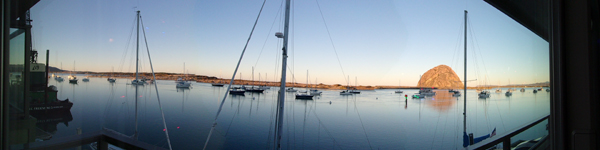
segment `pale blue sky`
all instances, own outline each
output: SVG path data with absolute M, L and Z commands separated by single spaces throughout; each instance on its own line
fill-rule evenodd
M 360 85 L 398 85 L 398 81 L 402 79 L 402 85 L 413 86 L 417 84 L 420 75 L 440 64 L 450 65 L 462 80 L 463 76 L 463 49 L 462 42 L 464 9 L 469 11 L 470 27 L 469 42 L 469 80 L 476 79 L 483 81 L 486 70 L 489 84 L 507 84 L 509 79 L 512 84 L 549 81 L 549 66 L 548 43 L 507 16 L 483 1 L 379 0 L 371 1 L 361 0 L 334 1 L 322 0 L 319 3 L 346 76 L 350 76 L 352 85 L 356 76 Z M 179 1 L 149 0 L 130 1 L 114 0 L 91 1 L 69 0 L 49 0 L 40 2 L 32 8 L 34 47 L 40 51 L 51 49 L 51 65 L 71 70 L 76 60 L 76 70 L 109 71 L 113 65 L 116 71 L 134 71 L 132 52 L 135 45 L 131 44 L 126 48 L 135 17 L 135 10 L 140 10 L 143 18 L 155 70 L 159 72 L 182 72 L 184 61 L 188 72 L 195 74 L 217 76 L 222 72 L 224 78 L 230 78 L 263 0 Z M 306 82 L 306 70 L 310 71 L 311 80 L 318 78 L 318 83 L 335 84 L 345 84 L 343 73 L 339 66 L 316 2 L 312 0 L 294 1 L 290 46 L 289 66 L 296 72 L 297 82 Z M 282 20 L 277 19 L 282 0 L 268 0 L 240 68 L 244 79 L 250 79 L 251 69 L 257 61 L 255 79 L 260 72 L 264 80 L 265 72 L 273 82 L 276 66 L 277 54 L 281 48 L 273 33 L 283 31 Z M 143 55 L 143 71 L 150 71 L 145 51 Z M 472 51 L 477 52 L 478 63 L 473 62 Z M 479 83 L 469 82 L 470 87 Z M 273 30 L 268 33 L 274 20 Z M 120 63 L 124 57 L 125 64 Z M 474 69 L 477 64 L 480 70 Z

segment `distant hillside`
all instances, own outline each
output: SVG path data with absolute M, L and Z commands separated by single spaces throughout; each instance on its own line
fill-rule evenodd
M 67 70 L 62 70 L 56 67 L 48 66 L 49 73 L 50 72 L 64 72 Z
M 518 84 L 502 85 L 487 85 L 487 87 L 493 87 L 491 88 L 498 87 L 548 87 L 550 86 L 550 82 L 548 81 L 544 82 L 536 83 L 522 84 Z

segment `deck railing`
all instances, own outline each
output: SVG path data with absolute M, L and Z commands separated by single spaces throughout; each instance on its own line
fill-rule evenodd
M 104 129 L 99 131 L 70 136 L 56 139 L 48 141 L 34 142 L 29 144 L 27 149 L 37 150 L 52 149 L 65 149 L 74 147 L 83 146 L 97 141 L 97 150 L 105 150 L 109 149 L 108 144 L 111 144 L 124 149 L 128 149 L 161 150 L 165 150 L 164 148 L 149 144 L 136 140 L 132 139 L 131 137 L 125 136 L 117 132 L 108 129 Z
M 503 147 L 504 150 L 510 150 L 511 148 L 511 138 L 523 132 L 540 123 L 547 119 L 548 119 L 549 115 L 550 114 L 548 114 L 528 124 L 523 125 L 511 131 L 501 134 L 499 134 L 489 139 L 483 141 L 479 143 L 469 146 L 468 149 L 483 150 L 490 148 L 498 144 L 502 143 Z M 546 141 L 538 141 L 538 143 L 534 146 L 537 146 Z

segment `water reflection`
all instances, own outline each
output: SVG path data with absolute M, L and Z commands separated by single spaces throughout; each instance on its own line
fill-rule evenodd
M 463 97 L 453 97 L 451 93 L 446 91 L 447 90 L 436 90 L 436 95 L 430 98 L 426 98 L 425 100 L 427 100 L 426 103 L 429 106 L 440 112 L 447 112 L 455 104 L 458 99 Z
M 286 101 L 283 140 L 282 147 L 293 149 L 317 149 L 321 148 L 336 149 L 417 149 L 422 149 L 424 145 L 445 149 L 462 148 L 460 137 L 455 136 L 462 127 L 463 97 L 452 97 L 446 90 L 439 90 L 436 96 L 423 99 L 405 99 L 404 95 L 410 96 L 418 90 L 404 90 L 405 94 L 395 94 L 393 90 L 364 91 L 356 95 L 340 96 L 338 90 L 323 90 L 322 95 L 310 100 L 294 100 L 294 93 L 286 93 Z M 135 123 L 134 118 L 134 101 L 137 96 L 139 103 L 139 141 L 161 146 L 166 144 L 154 86 L 137 86 L 139 93 L 134 94 L 135 86 L 127 85 L 125 80 L 117 80 L 122 82 L 110 83 L 104 78 L 90 78 L 90 81 L 79 86 L 62 82 L 51 81 L 50 85 L 56 85 L 59 89 L 59 97 L 73 99 L 72 120 L 63 126 L 64 121 L 58 123 L 53 138 L 75 134 L 76 128 L 81 128 L 84 133 L 96 131 L 104 127 L 118 131 L 126 135 L 133 135 Z M 218 120 L 218 125 L 207 149 L 264 149 L 273 145 L 273 131 L 276 114 L 278 87 L 273 87 L 263 93 L 248 93 L 244 96 L 228 95 L 221 115 Z M 197 143 L 203 143 L 227 87 L 217 87 L 202 83 L 195 83 L 193 89 L 176 89 L 173 81 L 159 81 L 155 83 L 159 90 L 166 119 L 172 143 L 174 149 L 197 149 Z M 488 99 L 478 100 L 475 91 L 468 90 L 467 95 L 467 128 L 478 136 L 482 133 L 489 133 L 488 126 L 498 126 L 498 135 L 549 112 L 549 94 L 542 92 L 534 94 L 530 91 L 508 97 L 503 94 L 494 94 Z M 539 132 L 517 138 L 526 139 L 539 137 Z
M 37 131 L 36 134 L 36 139 L 41 140 L 47 140 L 51 139 L 54 134 L 58 131 L 58 124 L 61 123 L 68 127 L 69 125 L 69 121 L 70 123 L 73 119 L 72 115 L 70 111 L 63 111 L 59 112 L 53 113 L 35 114 L 32 114 L 33 117 L 37 119 L 36 124 Z

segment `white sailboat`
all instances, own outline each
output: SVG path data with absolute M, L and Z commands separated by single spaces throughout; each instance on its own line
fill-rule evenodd
M 288 92 L 297 92 L 298 90 L 292 87 L 287 88 L 285 91 Z M 293 81 L 293 83 L 294 83 L 294 82 Z
M 397 90 L 396 89 L 395 93 L 403 93 L 403 91 L 401 90 Z M 401 83 L 400 85 L 400 81 L 399 79 L 399 89 L 400 89 Z
M 512 90 L 513 92 L 512 88 L 509 88 L 505 94 L 507 96 L 512 96 Z M 510 87 L 510 78 L 509 80 L 509 84 L 508 84 Z
M 77 77 L 75 76 L 77 75 L 72 74 L 73 71 L 76 71 L 75 70 L 75 60 L 74 63 L 73 70 L 72 72 L 71 70 L 71 74 L 68 76 L 69 82 L 70 83 L 74 83 L 75 85 L 78 81 Z
M 114 67 L 112 67 L 111 70 L 111 77 L 107 78 L 107 82 L 108 81 L 112 83 L 116 82 L 116 78 L 112 77 L 114 76 Z
M 189 88 L 191 86 L 191 82 L 183 79 L 181 78 L 182 77 L 178 78 L 176 82 L 177 82 L 176 87 L 177 88 Z M 184 74 L 185 72 L 185 62 L 184 64 Z M 187 76 L 187 75 L 188 74 L 184 75 Z
M 313 87 L 313 88 L 310 89 L 310 94 L 314 96 L 321 95 L 322 93 L 322 91 L 320 91 L 317 89 Z M 315 81 L 315 85 L 318 83 L 316 78 Z
M 58 75 L 54 76 L 54 79 L 59 82 L 65 81 L 64 80 L 64 79 Z M 61 64 L 60 70 L 62 70 L 62 61 Z

